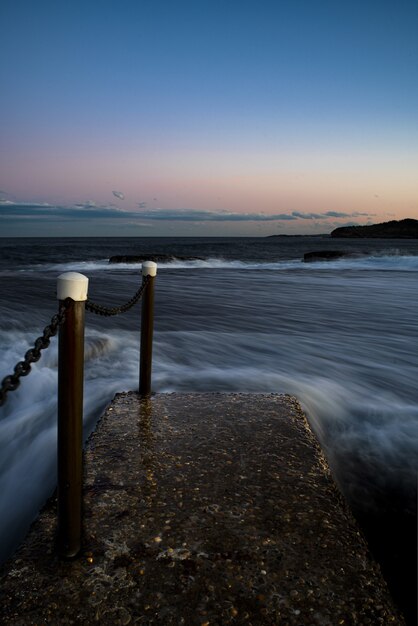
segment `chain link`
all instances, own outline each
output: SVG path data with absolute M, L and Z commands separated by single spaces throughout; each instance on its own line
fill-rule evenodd
M 127 311 L 135 305 L 140 299 L 144 292 L 146 287 L 150 281 L 151 277 L 148 275 L 143 278 L 143 281 L 141 286 L 135 294 L 129 301 L 122 305 L 117 307 L 106 307 L 102 305 L 97 304 L 89 300 L 86 301 L 86 309 L 91 312 L 104 316 L 112 316 L 123 313 Z
M 4 404 L 7 398 L 7 392 L 16 390 L 20 384 L 20 378 L 29 374 L 31 370 L 31 363 L 37 362 L 41 357 L 41 350 L 47 349 L 50 344 L 50 338 L 56 335 L 59 327 L 65 320 L 65 314 L 68 308 L 72 305 L 73 301 L 68 297 L 60 306 L 58 314 L 54 315 L 51 319 L 50 324 L 45 327 L 42 335 L 35 340 L 34 347 L 28 350 L 25 355 L 23 361 L 18 362 L 14 368 L 14 373 L 3 378 L 0 388 L 0 407 Z
M 20 378 L 29 374 L 31 370 L 31 363 L 37 362 L 41 357 L 41 350 L 47 349 L 50 344 L 50 338 L 56 335 L 59 327 L 65 320 L 65 311 L 73 304 L 73 299 L 67 298 L 61 305 L 58 313 L 51 318 L 50 324 L 45 327 L 43 331 L 43 335 L 37 338 L 34 343 L 34 347 L 28 350 L 25 355 L 24 360 L 17 363 L 14 369 L 14 373 L 5 377 L 1 382 L 0 391 L 0 407 L 6 402 L 7 392 L 16 390 L 20 384 Z M 113 316 L 127 311 L 131 308 L 139 301 L 152 277 L 148 276 L 143 278 L 142 285 L 131 299 L 123 305 L 116 307 L 106 307 L 95 303 L 89 300 L 86 301 L 86 309 L 97 314 L 105 316 Z

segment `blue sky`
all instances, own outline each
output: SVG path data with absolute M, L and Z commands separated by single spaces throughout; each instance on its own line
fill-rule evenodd
M 304 232 L 327 232 L 346 222 L 366 223 L 418 215 L 418 2 L 337 2 L 302 0 L 267 2 L 132 2 L 38 2 L 2 0 L 1 9 L 0 74 L 3 88 L 0 109 L 0 235 L 60 234 L 205 235 L 255 235 Z M 123 199 L 111 193 L 116 190 L 123 192 Z

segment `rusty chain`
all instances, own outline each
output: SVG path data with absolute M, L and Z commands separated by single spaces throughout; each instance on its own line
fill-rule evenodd
M 34 343 L 34 347 L 30 349 L 25 353 L 24 360 L 17 363 L 14 369 L 14 373 L 3 378 L 0 387 L 0 407 L 6 402 L 7 392 L 16 390 L 20 384 L 20 378 L 29 374 L 31 370 L 31 364 L 38 361 L 41 357 L 41 351 L 47 348 L 50 344 L 50 338 L 56 335 L 59 327 L 65 320 L 65 314 L 67 309 L 72 305 L 73 301 L 68 297 L 61 305 L 57 314 L 52 317 L 49 325 L 44 328 L 42 336 L 38 337 Z
M 73 302 L 72 298 L 67 298 L 61 305 L 58 313 L 51 318 L 50 324 L 45 327 L 42 335 L 35 340 L 34 347 L 28 350 L 25 355 L 23 361 L 18 362 L 14 368 L 14 373 L 3 378 L 0 387 L 0 407 L 4 404 L 7 398 L 7 392 L 16 390 L 20 384 L 20 378 L 28 375 L 31 370 L 31 364 L 38 361 L 41 357 L 41 351 L 47 348 L 50 344 L 50 338 L 56 335 L 59 327 L 65 320 L 65 312 Z M 105 316 L 111 316 L 126 312 L 136 304 L 140 299 L 151 277 L 147 276 L 143 278 L 141 286 L 131 299 L 123 305 L 116 307 L 107 307 L 95 303 L 89 300 L 86 301 L 86 309 L 97 314 Z
M 150 280 L 151 276 L 145 276 L 141 286 L 135 294 L 129 301 L 122 305 L 117 307 L 106 307 L 102 305 L 97 304 L 89 300 L 86 301 L 86 309 L 91 312 L 104 316 L 113 316 L 127 311 L 137 303 L 140 299 L 146 287 Z

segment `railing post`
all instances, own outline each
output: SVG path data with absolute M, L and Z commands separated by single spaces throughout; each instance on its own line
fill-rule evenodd
M 139 393 L 143 396 L 149 396 L 151 392 L 152 351 L 153 335 L 154 309 L 154 283 L 157 272 L 157 264 L 150 261 L 142 263 L 142 271 L 143 281 L 148 275 L 150 278 L 142 297 L 141 330 L 140 359 Z
M 57 282 L 57 297 L 61 302 L 70 297 L 75 302 L 66 310 L 65 319 L 59 331 L 58 380 L 58 543 L 58 554 L 65 559 L 76 556 L 81 549 L 82 513 L 82 458 L 83 436 L 83 384 L 84 362 L 84 330 L 85 302 L 87 298 L 88 278 L 79 273 L 69 272 L 59 276 Z

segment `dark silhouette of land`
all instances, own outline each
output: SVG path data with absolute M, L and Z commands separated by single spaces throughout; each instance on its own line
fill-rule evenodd
M 378 238 L 411 239 L 418 239 L 418 220 L 412 219 L 404 219 L 399 221 L 395 220 L 387 222 L 372 225 L 362 226 L 352 226 L 340 227 L 331 232 L 331 237 L 336 238 Z

